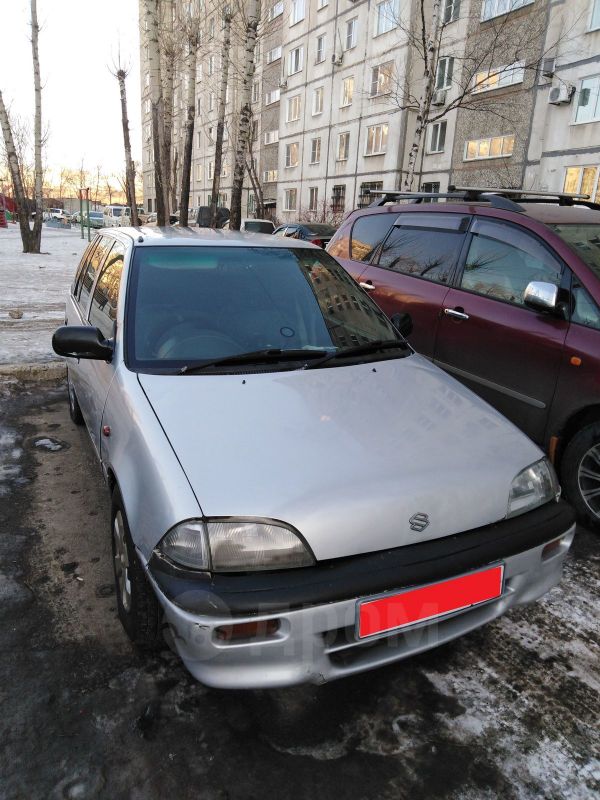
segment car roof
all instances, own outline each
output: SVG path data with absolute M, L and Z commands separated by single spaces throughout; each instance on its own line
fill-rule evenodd
M 124 226 L 116 229 L 120 233 L 127 235 L 133 240 L 135 246 L 175 246 L 179 245 L 192 246 L 198 246 L 223 245 L 235 247 L 253 246 L 268 247 L 321 249 L 310 243 L 298 240 L 275 238 L 270 234 L 247 232 L 217 230 L 209 228 L 186 228 L 170 226 L 166 227 L 150 227 L 142 226 L 138 228 Z

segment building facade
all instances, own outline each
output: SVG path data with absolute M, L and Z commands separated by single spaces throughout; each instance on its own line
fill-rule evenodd
M 450 184 L 581 192 L 600 196 L 600 0 L 441 0 L 440 27 L 432 71 L 433 91 L 423 136 L 418 140 L 419 105 L 429 81 L 424 57 L 422 19 L 430 20 L 434 0 L 268 0 L 263 7 L 255 58 L 256 70 L 252 93 L 253 131 L 252 158 L 267 211 L 279 222 L 296 220 L 339 221 L 344 213 L 368 201 L 365 190 L 398 189 L 404 186 L 411 148 L 419 142 L 412 190 L 445 191 Z M 210 198 L 216 122 L 215 94 L 222 63 L 220 10 L 204 8 L 203 24 L 213 37 L 204 43 L 197 74 L 197 113 L 192 176 L 192 205 L 206 205 Z M 238 39 L 229 53 L 231 76 L 227 117 L 228 145 L 234 143 L 242 45 Z M 221 189 L 224 205 L 230 200 L 233 146 L 226 148 Z M 145 145 L 151 131 L 142 30 L 142 80 Z M 150 146 L 144 146 L 144 199 L 152 202 L 152 155 Z M 256 200 L 250 182 L 244 196 L 243 214 L 253 216 Z M 175 116 L 185 113 L 175 100 Z

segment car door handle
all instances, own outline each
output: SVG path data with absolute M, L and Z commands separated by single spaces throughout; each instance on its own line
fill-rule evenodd
M 372 282 L 359 282 L 359 286 L 364 289 L 368 291 L 372 291 L 376 288 L 373 284 Z
M 469 320 L 469 315 L 465 313 L 461 307 L 455 309 L 445 308 L 444 310 L 444 314 L 453 318 L 463 320 Z

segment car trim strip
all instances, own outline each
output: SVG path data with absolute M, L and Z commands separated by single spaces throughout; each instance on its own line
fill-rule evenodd
M 546 409 L 546 404 L 541 401 L 521 393 L 497 383 L 481 377 L 459 368 L 441 361 L 434 358 L 433 362 L 438 366 L 444 370 L 492 389 L 539 409 Z

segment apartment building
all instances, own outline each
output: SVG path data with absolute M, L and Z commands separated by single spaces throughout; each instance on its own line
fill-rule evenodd
M 265 0 L 256 52 L 256 74 L 252 93 L 254 166 L 268 211 L 278 221 L 299 219 L 339 220 L 343 214 L 367 201 L 365 189 L 402 188 L 418 121 L 413 101 L 421 96 L 426 80 L 422 55 L 417 44 L 421 31 L 421 0 Z M 600 0 L 441 0 L 440 11 L 443 28 L 429 122 L 421 138 L 412 188 L 427 191 L 445 190 L 450 184 L 575 191 L 600 195 Z M 219 14 L 206 9 L 206 23 L 213 49 L 205 45 L 197 77 L 197 113 L 193 160 L 192 205 L 207 204 L 212 186 L 217 80 L 222 61 Z M 152 172 L 147 82 L 142 42 L 142 78 L 144 122 L 144 197 L 152 203 Z M 233 143 L 239 78 L 235 64 L 242 58 L 232 50 L 228 142 Z M 230 200 L 233 149 L 226 150 L 221 188 L 223 204 Z M 252 215 L 256 202 L 250 185 L 244 195 L 243 213 Z M 434 0 L 425 0 L 425 20 L 429 19 Z M 406 97 L 413 97 L 412 109 L 403 108 Z

